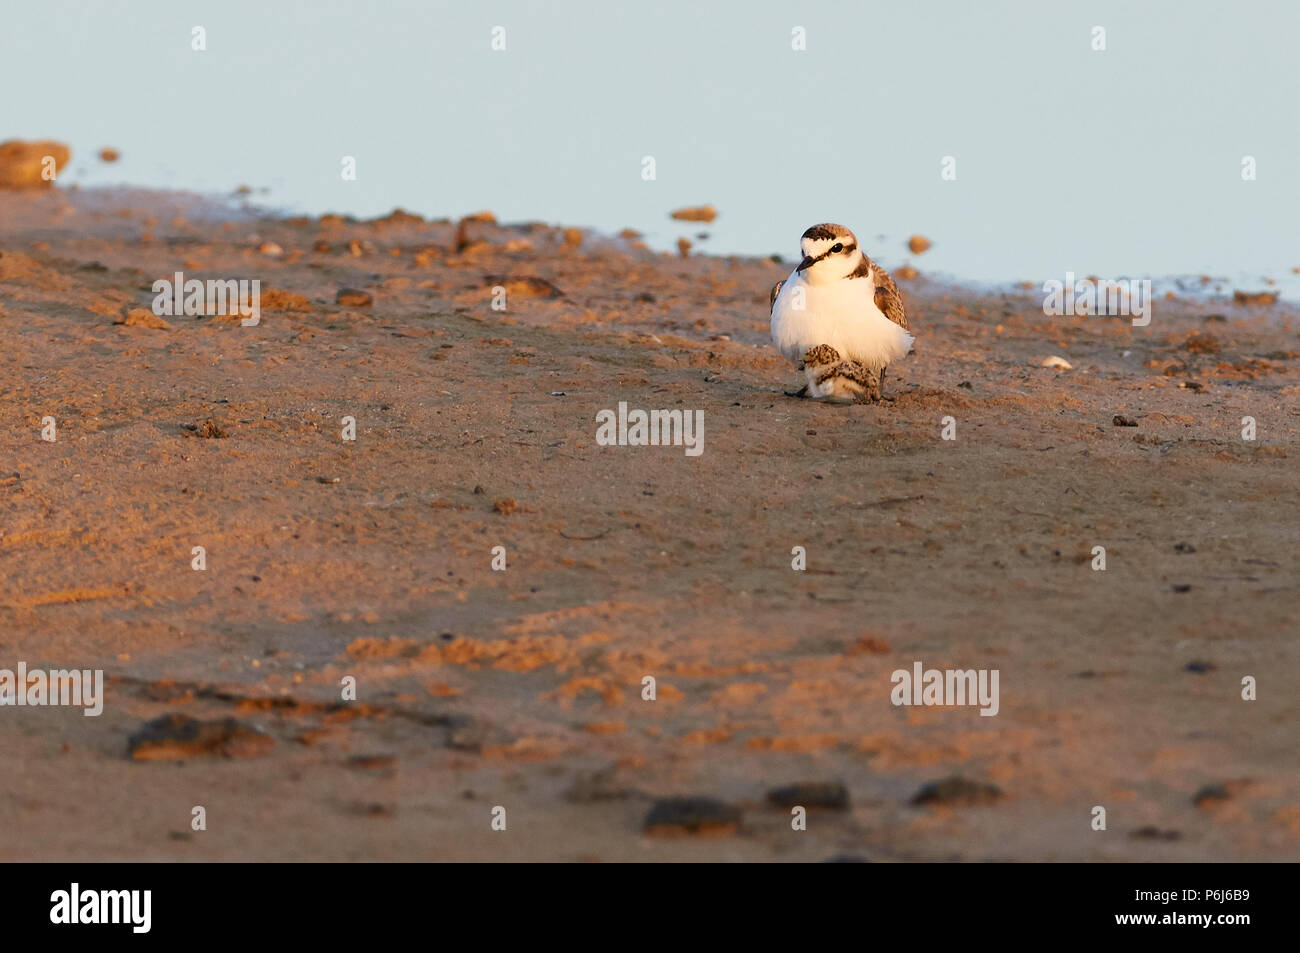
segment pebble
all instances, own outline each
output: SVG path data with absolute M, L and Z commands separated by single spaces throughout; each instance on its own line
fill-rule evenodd
M 172 327 L 169 323 L 149 310 L 142 308 L 130 309 L 126 315 L 114 321 L 115 325 L 161 329 L 168 329 Z
M 1205 807 L 1229 800 L 1232 795 L 1227 786 L 1223 784 L 1211 784 L 1203 787 L 1193 796 L 1193 804 L 1199 807 Z
M 710 223 L 716 219 L 718 213 L 715 207 L 711 205 L 686 207 L 675 210 L 670 213 L 670 217 L 674 220 Z
M 800 806 L 811 809 L 844 810 L 849 809 L 849 797 L 845 785 L 837 781 L 831 782 L 800 782 L 768 790 L 766 795 L 768 803 L 775 807 L 789 808 Z
M 273 746 L 273 738 L 230 717 L 207 721 L 202 721 L 177 713 L 170 713 L 147 723 L 128 739 L 128 753 L 135 760 L 183 760 L 196 757 L 251 757 L 263 755 Z
M 1181 833 L 1176 830 L 1162 830 L 1152 825 L 1148 825 L 1137 829 L 1133 831 L 1129 834 L 1130 838 L 1137 839 L 1151 840 L 1174 841 L 1181 838 Z
M 740 824 L 742 813 L 739 808 L 709 797 L 670 797 L 657 800 L 647 815 L 643 825 L 644 833 L 652 835 L 693 834 L 733 834 Z
M 47 156 L 53 159 L 55 176 L 66 165 L 70 157 L 70 150 L 66 145 L 52 141 L 26 142 L 15 140 L 0 143 L 0 188 L 18 189 L 25 188 L 47 188 L 54 185 L 54 181 L 44 177 Z
M 908 248 L 914 254 L 921 254 L 930 248 L 932 244 L 930 240 L 918 234 L 911 236 L 908 242 Z
M 961 776 L 954 775 L 938 781 L 930 782 L 922 786 L 910 801 L 914 805 L 972 806 L 992 804 L 1003 796 L 1003 792 L 995 785 L 972 781 Z
M 342 305 L 350 307 L 364 307 L 369 306 L 373 303 L 373 299 L 372 295 L 363 290 L 345 288 L 340 290 L 336 296 L 336 303 Z
M 200 438 L 215 439 L 220 439 L 228 437 L 228 432 L 209 418 L 202 423 L 197 425 L 193 424 L 186 425 L 185 429 L 190 431 Z
M 509 298 L 552 298 L 562 296 L 563 292 L 551 282 L 536 276 L 511 276 L 489 275 L 484 277 L 484 284 L 489 287 L 499 286 L 504 288 Z

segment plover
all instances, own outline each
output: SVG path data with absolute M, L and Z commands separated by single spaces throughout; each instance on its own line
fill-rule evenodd
M 810 227 L 801 237 L 802 260 L 788 278 L 776 284 L 771 293 L 771 335 L 778 350 L 805 373 L 807 383 L 796 396 L 858 401 L 879 400 L 885 367 L 909 353 L 914 339 L 908 330 L 901 297 L 891 276 L 862 253 L 854 233 L 845 226 L 827 223 Z

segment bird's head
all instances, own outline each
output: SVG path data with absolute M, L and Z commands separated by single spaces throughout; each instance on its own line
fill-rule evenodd
M 824 223 L 810 227 L 804 232 L 801 241 L 802 260 L 797 269 L 810 283 L 818 284 L 843 278 L 855 271 L 863 259 L 855 234 L 843 225 Z

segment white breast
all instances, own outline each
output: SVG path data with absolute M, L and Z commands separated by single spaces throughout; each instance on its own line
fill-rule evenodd
M 773 306 L 771 320 L 771 331 L 774 344 L 787 359 L 797 364 L 809 348 L 824 344 L 834 348 L 843 356 L 875 369 L 886 366 L 904 357 L 910 349 L 913 341 L 912 335 L 886 317 L 875 304 L 873 282 L 865 279 L 842 279 L 822 284 L 809 284 L 797 270 L 785 282 Z

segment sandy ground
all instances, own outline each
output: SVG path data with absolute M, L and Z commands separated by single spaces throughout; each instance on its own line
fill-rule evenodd
M 1045 318 L 1038 289 L 1006 294 L 903 281 L 917 353 L 891 371 L 883 404 L 845 407 L 787 398 L 799 379 L 768 343 L 767 290 L 790 268 L 768 260 L 669 256 L 542 226 L 470 225 L 460 252 L 452 222 L 256 219 L 177 195 L 81 193 L 0 193 L 0 501 L 0 668 L 103 668 L 109 683 L 102 717 L 64 708 L 0 708 L 0 857 L 25 860 L 1185 860 L 1300 860 L 1296 425 L 1300 424 L 1300 364 L 1293 310 L 1159 299 L 1149 328 L 1110 317 Z M 170 330 L 113 324 L 177 270 L 191 278 L 260 278 L 263 322 L 174 316 Z M 892 671 L 924 666 L 1000 670 L 1000 711 L 891 705 Z M 167 713 L 237 722 L 268 741 L 175 761 L 133 759 L 128 739 Z M 596 446 L 595 414 L 622 401 L 633 408 L 704 410 L 705 448 Z M 642 828 L 657 799 L 713 797 L 741 813 L 718 831 L 649 837 Z M 842 781 L 849 809 L 811 810 L 804 832 L 766 794 L 782 784 Z M 923 784 L 956 775 L 1000 790 L 991 804 L 912 804 Z M 491 310 L 491 289 L 501 278 L 542 277 L 563 295 L 531 298 L 526 283 L 509 283 L 506 311 Z M 372 306 L 336 305 L 339 288 L 369 290 Z M 1070 372 L 1032 366 L 1051 353 L 1068 358 Z M 344 676 L 357 679 L 357 701 L 340 702 Z M 39 438 L 44 416 L 57 418 L 56 442 Z M 193 806 L 206 808 L 207 831 L 190 830 Z M 1242 417 L 1257 418 L 1258 440 L 1241 439 Z M 792 571 L 792 547 L 806 547 L 807 571 Z M 192 547 L 206 547 L 207 571 L 191 569 Z M 1258 700 L 1241 699 L 1246 675 L 1258 679 Z M 1107 830 L 1090 828 L 1095 805 L 1107 808 Z M 356 442 L 340 439 L 346 415 L 356 417 Z M 943 417 L 955 418 L 956 441 L 940 440 Z M 507 570 L 491 569 L 494 546 L 506 547 Z M 506 808 L 506 831 L 491 830 L 495 806 Z

